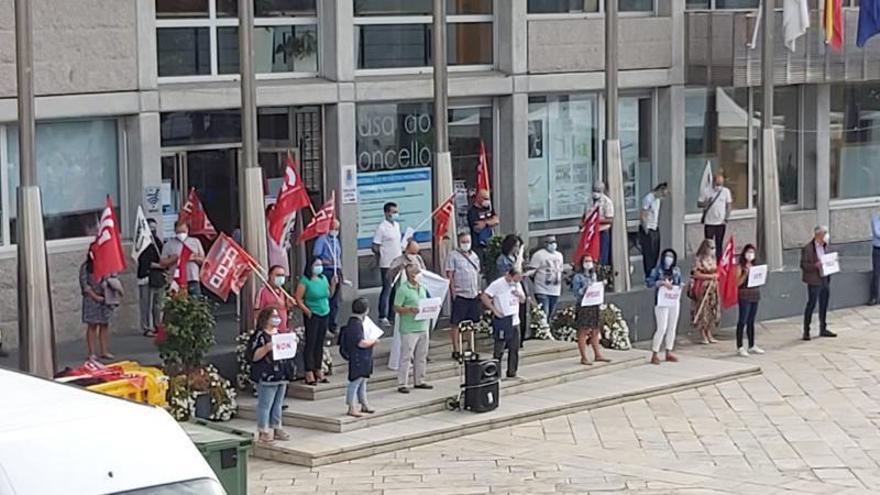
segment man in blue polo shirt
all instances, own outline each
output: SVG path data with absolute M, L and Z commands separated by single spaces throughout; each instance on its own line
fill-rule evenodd
M 313 257 L 321 259 L 324 269 L 324 275 L 332 282 L 335 277 L 336 281 L 335 288 L 331 294 L 330 303 L 329 323 L 328 327 L 330 332 L 335 334 L 338 328 L 337 319 L 341 290 L 340 286 L 343 281 L 341 257 L 341 245 L 339 239 L 339 234 L 340 222 L 334 218 L 328 233 L 319 237 L 316 241 L 313 247 Z

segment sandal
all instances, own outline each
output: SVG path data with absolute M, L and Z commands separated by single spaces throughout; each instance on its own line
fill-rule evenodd
M 580 363 L 583 365 L 591 366 L 593 363 L 590 361 L 586 359 L 581 359 Z

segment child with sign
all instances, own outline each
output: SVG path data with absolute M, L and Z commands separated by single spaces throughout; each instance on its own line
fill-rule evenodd
M 665 347 L 665 356 L 667 362 L 678 362 L 677 358 L 672 352 L 675 342 L 676 332 L 680 309 L 680 302 L 682 282 L 681 270 L 677 266 L 677 253 L 671 249 L 666 249 L 661 254 L 657 265 L 649 274 L 647 282 L 648 287 L 656 289 L 655 322 L 656 326 L 652 344 L 652 353 L 651 363 L 657 365 L 661 362 L 659 356 L 661 347 Z
M 494 341 L 493 358 L 500 361 L 506 347 L 508 351 L 508 357 L 507 378 L 516 378 L 518 367 L 520 340 L 519 324 L 520 326 L 519 306 L 525 302 L 526 298 L 521 282 L 523 275 L 519 268 L 511 267 L 503 276 L 492 282 L 480 296 L 484 306 L 493 312 L 493 335 Z
M 739 310 L 736 334 L 737 347 L 739 356 L 748 357 L 750 352 L 756 354 L 762 354 L 765 352 L 755 344 L 755 322 L 760 296 L 760 287 L 766 279 L 766 265 L 756 265 L 755 261 L 756 255 L 756 249 L 754 245 L 748 243 L 742 250 L 737 267 L 737 275 Z M 743 345 L 743 332 L 745 328 L 749 346 L 748 351 Z M 764 271 L 764 277 L 760 279 L 754 275 L 758 272 Z
M 287 383 L 287 375 L 285 371 L 285 358 L 296 353 L 295 333 L 278 333 L 282 319 L 276 307 L 267 307 L 260 312 L 257 319 L 257 327 L 249 345 L 251 357 L 251 378 L 258 386 L 258 402 L 257 407 L 258 443 L 271 443 L 275 440 L 290 440 L 289 434 L 283 430 L 282 419 L 282 408 L 286 395 Z M 283 342 L 276 337 L 294 338 L 293 344 L 287 341 Z
M 586 352 L 588 337 L 594 353 L 595 361 L 606 362 L 611 362 L 602 355 L 599 343 L 601 327 L 600 316 L 600 306 L 604 301 L 604 284 L 598 280 L 598 275 L 595 268 L 594 261 L 588 253 L 582 258 L 581 262 L 576 264 L 575 273 L 571 286 L 577 301 L 576 322 L 578 347 L 583 365 L 591 365 Z

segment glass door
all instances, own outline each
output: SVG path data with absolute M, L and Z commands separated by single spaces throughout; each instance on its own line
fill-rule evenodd
M 186 152 L 185 180 L 186 186 L 184 193 L 194 187 L 209 218 L 218 232 L 223 232 L 233 237 L 234 231 L 239 228 L 239 210 L 238 151 L 237 147 L 227 149 L 193 150 Z

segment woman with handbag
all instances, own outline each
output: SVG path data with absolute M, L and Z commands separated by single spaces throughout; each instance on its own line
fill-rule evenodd
M 715 241 L 706 238 L 699 247 L 691 274 L 691 284 L 688 291 L 688 295 L 693 300 L 692 307 L 691 320 L 695 329 L 699 330 L 702 339 L 701 344 L 717 343 L 712 333 L 719 323 L 721 318 Z

